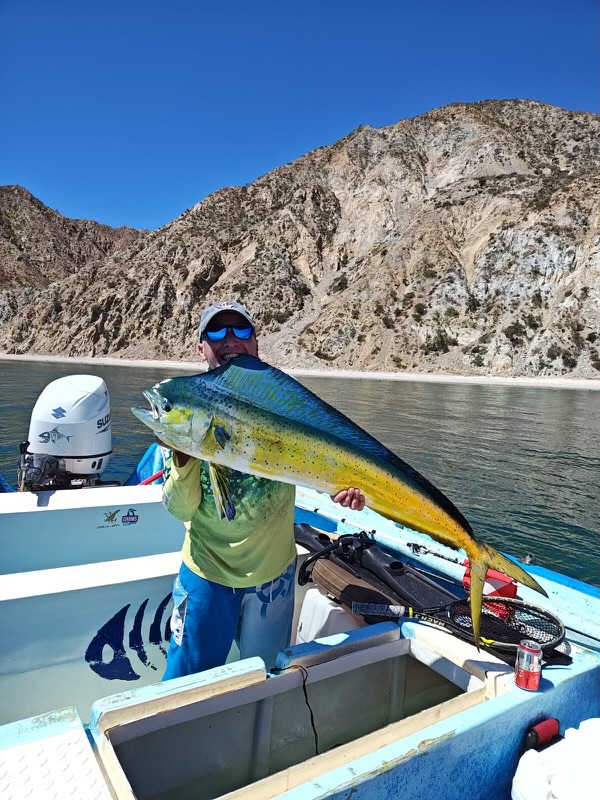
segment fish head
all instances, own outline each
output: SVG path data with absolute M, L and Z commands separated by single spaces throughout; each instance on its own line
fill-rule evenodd
M 188 398 L 187 383 L 187 378 L 171 378 L 158 383 L 143 392 L 150 405 L 150 410 L 135 406 L 131 407 L 133 414 L 153 431 L 158 438 L 167 445 L 183 452 L 189 452 L 192 445 L 192 436 L 195 425 L 200 422 L 199 417 L 203 417 L 202 411 Z M 206 411 L 207 421 L 209 416 Z

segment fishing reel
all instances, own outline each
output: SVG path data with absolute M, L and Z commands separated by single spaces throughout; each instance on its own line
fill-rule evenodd
M 354 563 L 362 564 L 362 555 L 365 550 L 376 545 L 372 537 L 363 530 L 356 534 L 344 534 L 339 536 L 330 543 L 307 557 L 299 569 L 297 581 L 300 586 L 307 584 L 311 579 L 312 567 L 317 560 L 331 553 L 335 553 L 341 560 L 345 562 L 346 567 L 351 571 L 350 565 Z M 309 573 L 309 566 L 311 569 Z

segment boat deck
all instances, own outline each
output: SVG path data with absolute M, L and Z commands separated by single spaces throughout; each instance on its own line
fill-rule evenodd
M 111 800 L 112 796 L 76 710 L 70 708 L 6 725 L 0 728 L 0 796 L 5 800 L 20 800 L 40 798 L 62 800 L 69 798 L 77 800 Z

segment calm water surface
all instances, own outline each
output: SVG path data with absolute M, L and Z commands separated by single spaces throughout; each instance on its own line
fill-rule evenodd
M 447 495 L 470 521 L 477 536 L 504 551 L 519 556 L 532 554 L 536 563 L 600 585 L 600 453 L 600 396 L 597 391 L 461 384 L 447 384 L 319 377 L 301 379 L 306 386 L 347 415 L 421 472 Z M 149 431 L 130 414 L 130 404 L 145 403 L 140 391 L 158 380 L 171 376 L 173 371 L 159 368 L 0 361 L 0 471 L 9 482 L 15 484 L 20 442 L 27 438 L 30 413 L 40 393 L 49 382 L 65 375 L 83 373 L 99 375 L 106 381 L 111 394 L 114 454 L 109 476 L 123 480 L 132 472 L 141 454 L 152 441 Z

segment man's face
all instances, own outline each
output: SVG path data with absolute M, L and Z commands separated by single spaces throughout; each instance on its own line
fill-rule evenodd
M 207 362 L 211 369 L 221 366 L 232 358 L 241 355 L 258 356 L 258 344 L 254 334 L 246 340 L 236 338 L 232 330 L 228 330 L 225 337 L 221 341 L 211 342 L 205 336 L 198 344 L 198 354 L 201 360 Z M 210 322 L 208 328 L 214 328 L 219 326 L 248 325 L 247 320 L 236 312 L 225 311 L 216 315 Z

